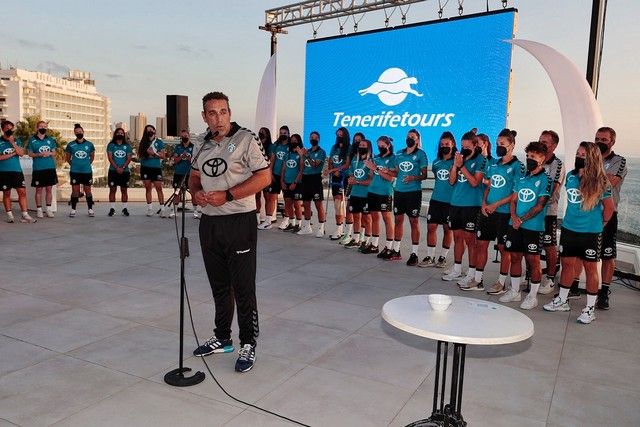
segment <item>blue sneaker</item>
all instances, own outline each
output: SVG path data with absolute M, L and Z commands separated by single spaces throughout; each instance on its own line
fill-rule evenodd
M 239 356 L 236 362 L 235 367 L 235 372 L 246 372 L 252 369 L 254 364 L 255 358 L 255 345 L 245 344 L 239 351 Z
M 227 353 L 234 351 L 233 344 L 231 339 L 225 340 L 220 340 L 214 335 L 195 350 L 193 352 L 193 356 L 203 357 L 215 353 Z

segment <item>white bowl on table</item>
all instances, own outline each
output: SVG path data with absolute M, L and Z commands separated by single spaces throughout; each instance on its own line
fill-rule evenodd
M 440 294 L 428 294 L 428 300 L 431 307 L 434 311 L 445 311 L 449 307 L 452 302 L 451 296 Z

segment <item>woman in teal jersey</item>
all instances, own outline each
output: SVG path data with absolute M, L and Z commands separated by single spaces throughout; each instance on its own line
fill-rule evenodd
M 485 159 L 481 156 L 476 135 L 472 132 L 468 132 L 463 135 L 461 143 L 462 151 L 455 154 L 452 168 L 449 177 L 449 183 L 454 186 L 451 198 L 451 205 L 449 219 L 449 224 L 454 236 L 454 264 L 453 269 L 441 278 L 446 281 L 458 281 L 459 285 L 471 281 L 475 276 L 475 247 L 476 243 L 475 228 L 476 221 L 482 202 L 482 182 Z M 465 244 L 468 249 L 469 268 L 466 277 L 462 277 L 461 265 L 465 249 Z
M 302 175 L 304 167 L 303 159 L 301 155 L 302 145 L 301 135 L 293 134 L 290 139 L 289 146 L 289 151 L 282 164 L 280 177 L 285 205 L 285 214 L 289 219 L 288 225 L 283 231 L 299 232 L 302 219 Z
M 391 252 L 394 238 L 394 220 L 392 215 L 393 193 L 393 181 L 396 177 L 396 173 L 394 169 L 395 162 L 393 152 L 393 146 L 389 137 L 385 136 L 381 136 L 377 141 L 379 156 L 368 160 L 364 163 L 373 175 L 368 190 L 368 209 L 370 213 L 372 222 L 372 238 L 371 245 L 362 253 L 378 253 L 378 257 L 381 258 Z M 383 251 L 379 252 L 380 220 L 381 216 L 385 224 L 386 240 L 386 245 Z
M 371 219 L 368 210 L 368 187 L 372 179 L 372 175 L 366 165 L 367 160 L 371 159 L 372 145 L 369 140 L 363 139 L 359 142 L 356 153 L 350 162 L 350 167 L 347 173 L 347 182 L 351 189 L 349 197 L 349 210 L 352 216 L 354 226 L 357 231 L 350 241 L 344 244 L 344 248 L 360 247 L 361 252 L 368 253 L 368 247 L 371 243 Z
M 569 311 L 568 296 L 573 280 L 581 262 L 583 263 L 586 277 L 587 303 L 577 321 L 586 324 L 595 320 L 595 307 L 598 291 L 599 281 L 597 263 L 601 255 L 602 230 L 612 217 L 615 209 L 600 150 L 597 145 L 591 142 L 581 142 L 576 153 L 575 169 L 567 174 L 565 182 L 567 205 L 561 230 L 560 248 L 562 265 L 559 295 L 543 308 L 548 311 Z
M 279 135 L 277 139 L 271 146 L 271 150 L 269 154 L 270 160 L 270 166 L 272 174 L 272 180 L 268 190 L 269 194 L 265 204 L 265 210 L 266 216 L 265 221 L 257 227 L 263 230 L 270 229 L 276 218 L 276 213 L 278 196 L 282 190 L 281 185 L 281 178 L 280 174 L 284 160 L 289 151 L 288 145 L 289 143 L 290 132 L 287 125 L 282 125 L 279 130 Z M 289 224 L 289 218 L 283 214 L 283 219 L 278 229 L 285 229 Z
M 523 174 L 523 164 L 512 154 L 515 146 L 517 132 L 509 129 L 504 129 L 498 134 L 496 152 L 498 157 L 496 161 L 488 162 L 485 169 L 483 183 L 485 187 L 481 209 L 477 221 L 476 270 L 474 280 L 466 286 L 473 288 L 483 280 L 483 272 L 487 262 L 489 243 L 496 239 L 501 258 L 499 280 L 486 291 L 490 294 L 497 295 L 506 292 L 505 282 L 510 266 L 510 252 L 506 251 L 504 247 L 510 216 L 510 202 L 515 185 Z
M 348 156 L 345 165 L 343 183 L 343 187 L 345 190 L 345 222 L 346 226 L 343 237 L 340 239 L 339 244 L 345 244 L 351 241 L 354 231 L 354 224 L 353 217 L 349 208 L 350 194 L 351 187 L 348 184 L 348 170 L 349 172 L 351 162 L 358 152 L 358 148 L 361 141 L 365 139 L 365 135 L 361 132 L 356 132 L 353 137 L 353 140 L 350 146 Z M 361 230 L 355 229 L 356 234 L 360 233 Z
M 160 216 L 164 218 L 167 214 L 164 204 L 164 198 L 162 186 L 163 180 L 161 167 L 162 161 L 165 157 L 164 142 L 156 137 L 156 130 L 154 126 L 150 125 L 146 125 L 140 143 L 138 151 L 138 155 L 140 159 L 140 174 L 144 184 L 147 207 L 147 216 L 154 216 L 154 211 L 152 201 L 152 189 L 155 188 L 160 206 Z
M 269 191 L 270 185 L 256 194 L 256 211 L 258 222 L 258 229 L 261 229 L 260 225 L 267 221 L 267 216 L 271 218 L 274 210 L 275 204 L 269 206 Z M 258 132 L 258 139 L 259 139 L 264 151 L 269 158 L 271 154 L 272 139 L 270 130 L 263 126 Z M 262 199 L 264 196 L 265 218 L 261 220 Z M 269 224 L 270 226 L 272 221 L 270 218 Z
M 0 187 L 3 193 L 3 203 L 7 216 L 6 222 L 14 224 L 15 220 L 12 212 L 11 199 L 11 189 L 15 189 L 18 195 L 18 200 L 22 215 L 20 222 L 25 223 L 32 223 L 37 221 L 30 216 L 27 209 L 27 202 L 24 176 L 20 164 L 19 157 L 24 154 L 24 151 L 15 140 L 13 135 L 14 131 L 14 125 L 11 121 L 5 120 L 0 120 Z
M 446 130 L 440 137 L 437 154 L 437 158 L 432 165 L 432 170 L 435 180 L 427 215 L 427 256 L 417 265 L 420 267 L 433 267 L 444 268 L 446 264 L 446 260 L 450 247 L 452 239 L 452 233 L 448 225 L 451 195 L 454 187 L 449 183 L 449 176 L 453 163 L 454 156 L 457 150 L 454 134 Z M 435 255 L 437 239 L 437 229 L 438 225 L 442 225 L 443 229 L 443 236 L 440 255 L 437 259 Z
M 304 166 L 302 180 L 303 191 L 302 192 L 303 208 L 305 220 L 298 234 L 312 234 L 313 232 L 310 223 L 312 213 L 311 206 L 312 200 L 317 211 L 319 224 L 315 237 L 322 238 L 325 233 L 326 214 L 323 203 L 324 198 L 323 194 L 322 173 L 326 159 L 326 151 L 319 146 L 320 134 L 316 131 L 312 131 L 309 137 L 311 148 L 300 150 L 304 160 Z
M 107 216 L 112 217 L 115 213 L 115 205 L 117 188 L 120 187 L 121 195 L 121 201 L 123 206 L 122 213 L 125 216 L 129 216 L 128 205 L 128 188 L 130 175 L 129 166 L 132 156 L 132 149 L 126 138 L 124 128 L 117 128 L 114 132 L 113 137 L 107 148 L 107 155 L 109 163 L 108 177 L 109 195 L 110 209 Z
M 56 141 L 47 134 L 47 123 L 41 120 L 36 125 L 36 134 L 31 137 L 28 143 L 28 152 L 33 161 L 32 179 L 31 186 L 35 188 L 35 199 L 37 210 L 37 217 L 40 218 L 44 217 L 42 206 L 42 193 L 45 192 L 46 216 L 50 218 L 55 217 L 52 208 L 52 186 L 58 183 L 55 160 L 54 158 L 57 145 Z
M 395 155 L 395 164 L 394 169 L 396 176 L 394 195 L 394 213 L 395 217 L 394 232 L 394 241 L 392 251 L 382 258 L 388 260 L 401 260 L 400 248 L 404 230 L 404 215 L 409 217 L 412 247 L 410 256 L 406 264 L 415 267 L 418 263 L 418 249 L 420 237 L 419 218 L 422 202 L 422 181 L 426 179 L 428 164 L 427 156 L 421 148 L 420 135 L 417 129 L 412 129 L 407 133 L 406 142 L 406 147 Z
M 74 131 L 76 139 L 68 143 L 65 149 L 66 153 L 66 160 L 70 165 L 70 179 L 72 187 L 70 217 L 75 217 L 76 213 L 76 209 L 79 199 L 81 185 L 86 198 L 88 209 L 88 215 L 91 217 L 95 216 L 93 209 L 92 186 L 92 165 L 95 155 L 95 149 L 94 144 L 84 138 L 84 130 L 80 124 L 75 124 Z
M 338 240 L 342 238 L 344 234 L 345 206 L 344 205 L 344 178 L 347 165 L 349 150 L 349 133 L 346 128 L 342 127 L 336 131 L 336 139 L 335 143 L 331 149 L 328 160 L 328 168 L 326 172 L 328 174 L 334 205 L 336 225 L 336 231 L 330 236 L 331 240 Z

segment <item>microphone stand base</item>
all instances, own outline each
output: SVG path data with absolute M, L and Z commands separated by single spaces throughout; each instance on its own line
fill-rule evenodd
M 186 387 L 195 385 L 201 383 L 205 378 L 205 373 L 198 371 L 193 375 L 189 377 L 185 377 L 184 374 L 186 372 L 190 372 L 192 368 L 184 367 L 175 369 L 165 374 L 164 380 L 167 384 L 178 387 Z

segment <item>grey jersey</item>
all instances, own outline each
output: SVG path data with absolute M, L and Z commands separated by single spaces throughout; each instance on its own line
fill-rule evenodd
M 203 149 L 193 169 L 200 171 L 201 184 L 205 192 L 216 191 L 225 191 L 249 179 L 254 172 L 268 168 L 269 164 L 262 145 L 258 138 L 250 130 L 242 128 L 233 121 L 229 134 L 222 139 L 219 143 L 213 140 L 205 140 L 204 134 L 195 142 L 194 153 L 198 153 L 202 145 Z M 237 199 L 216 207 L 209 205 L 203 208 L 203 214 L 213 216 L 217 216 L 251 212 L 256 210 L 255 197 L 252 195 L 241 199 Z
M 544 170 L 552 183 L 551 188 L 552 194 L 547 203 L 547 216 L 557 216 L 558 207 L 558 203 L 560 195 L 560 187 L 562 186 L 565 176 L 565 170 L 563 162 L 554 154 L 552 158 L 544 164 Z M 558 190 L 553 191 L 556 183 L 558 183 Z
M 614 200 L 615 207 L 616 211 L 620 200 L 620 192 L 622 184 L 627 173 L 626 160 L 625 158 L 612 152 L 604 159 L 604 166 L 606 174 L 616 176 L 620 178 L 620 183 L 616 186 L 612 188 L 612 193 Z

